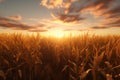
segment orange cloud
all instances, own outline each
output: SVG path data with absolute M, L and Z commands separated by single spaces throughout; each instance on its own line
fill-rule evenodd
M 120 18 L 116 19 L 112 19 L 112 20 L 105 23 L 104 24 L 104 25 L 116 27 L 120 27 Z
M 42 0 L 40 4 L 48 8 L 53 8 L 51 9 L 56 8 L 65 7 L 66 8 L 70 6 L 71 2 L 78 1 L 76 0 Z
M 116 18 L 120 16 L 120 6 L 118 6 L 119 4 L 119 2 L 115 8 L 112 4 L 116 3 L 118 1 L 116 0 L 42 0 L 41 4 L 46 7 L 50 9 L 53 9 L 52 16 L 54 19 L 62 21 L 66 23 L 76 22 L 80 22 L 86 19 L 87 17 L 80 16 L 86 12 L 90 13 L 91 14 L 95 17 L 103 17 L 103 19 L 109 18 L 113 18 L 117 17 Z
M 41 2 L 41 6 L 42 5 L 48 8 L 53 8 L 58 7 L 56 8 L 62 7 L 63 0 L 42 0 Z

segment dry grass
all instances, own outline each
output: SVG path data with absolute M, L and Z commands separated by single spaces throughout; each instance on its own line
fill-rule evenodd
M 103 36 L 98 36 L 92 35 L 94 36 L 89 36 L 88 34 L 75 37 L 70 36 L 64 39 L 50 38 L 41 37 L 39 34 L 30 36 L 29 35 L 15 34 L 0 34 L 0 80 L 120 80 L 120 36 L 107 36 L 101 37 Z

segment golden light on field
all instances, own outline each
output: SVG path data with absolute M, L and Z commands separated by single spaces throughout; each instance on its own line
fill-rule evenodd
M 43 36 L 54 37 L 59 38 L 70 37 L 71 36 L 72 37 L 82 35 L 85 33 L 86 33 L 88 32 L 84 32 L 82 31 L 83 32 L 77 31 L 70 31 L 56 30 L 52 30 L 47 32 L 46 32 L 42 34 Z
M 0 80 L 120 80 L 120 0 L 63 0 L 0 0 Z

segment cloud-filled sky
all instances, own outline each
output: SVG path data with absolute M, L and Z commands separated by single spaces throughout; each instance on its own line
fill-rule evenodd
M 57 30 L 61 30 L 66 32 L 73 31 L 79 31 L 77 32 L 86 31 L 90 31 L 94 32 L 95 31 L 101 33 L 105 33 L 103 32 L 110 33 L 120 33 L 120 0 L 0 0 L 0 32 L 14 31 L 14 32 L 18 31 L 35 32 L 47 32 Z

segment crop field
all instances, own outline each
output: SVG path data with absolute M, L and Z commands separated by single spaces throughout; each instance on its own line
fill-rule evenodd
M 87 34 L 78 36 L 71 36 L 61 38 L 49 37 L 44 37 L 39 34 L 35 35 L 27 35 L 15 33 L 11 34 L 3 33 L 5 34 L 0 34 L 0 80 L 120 80 L 120 36 L 116 35 L 110 36 L 103 36 L 91 35 Z

